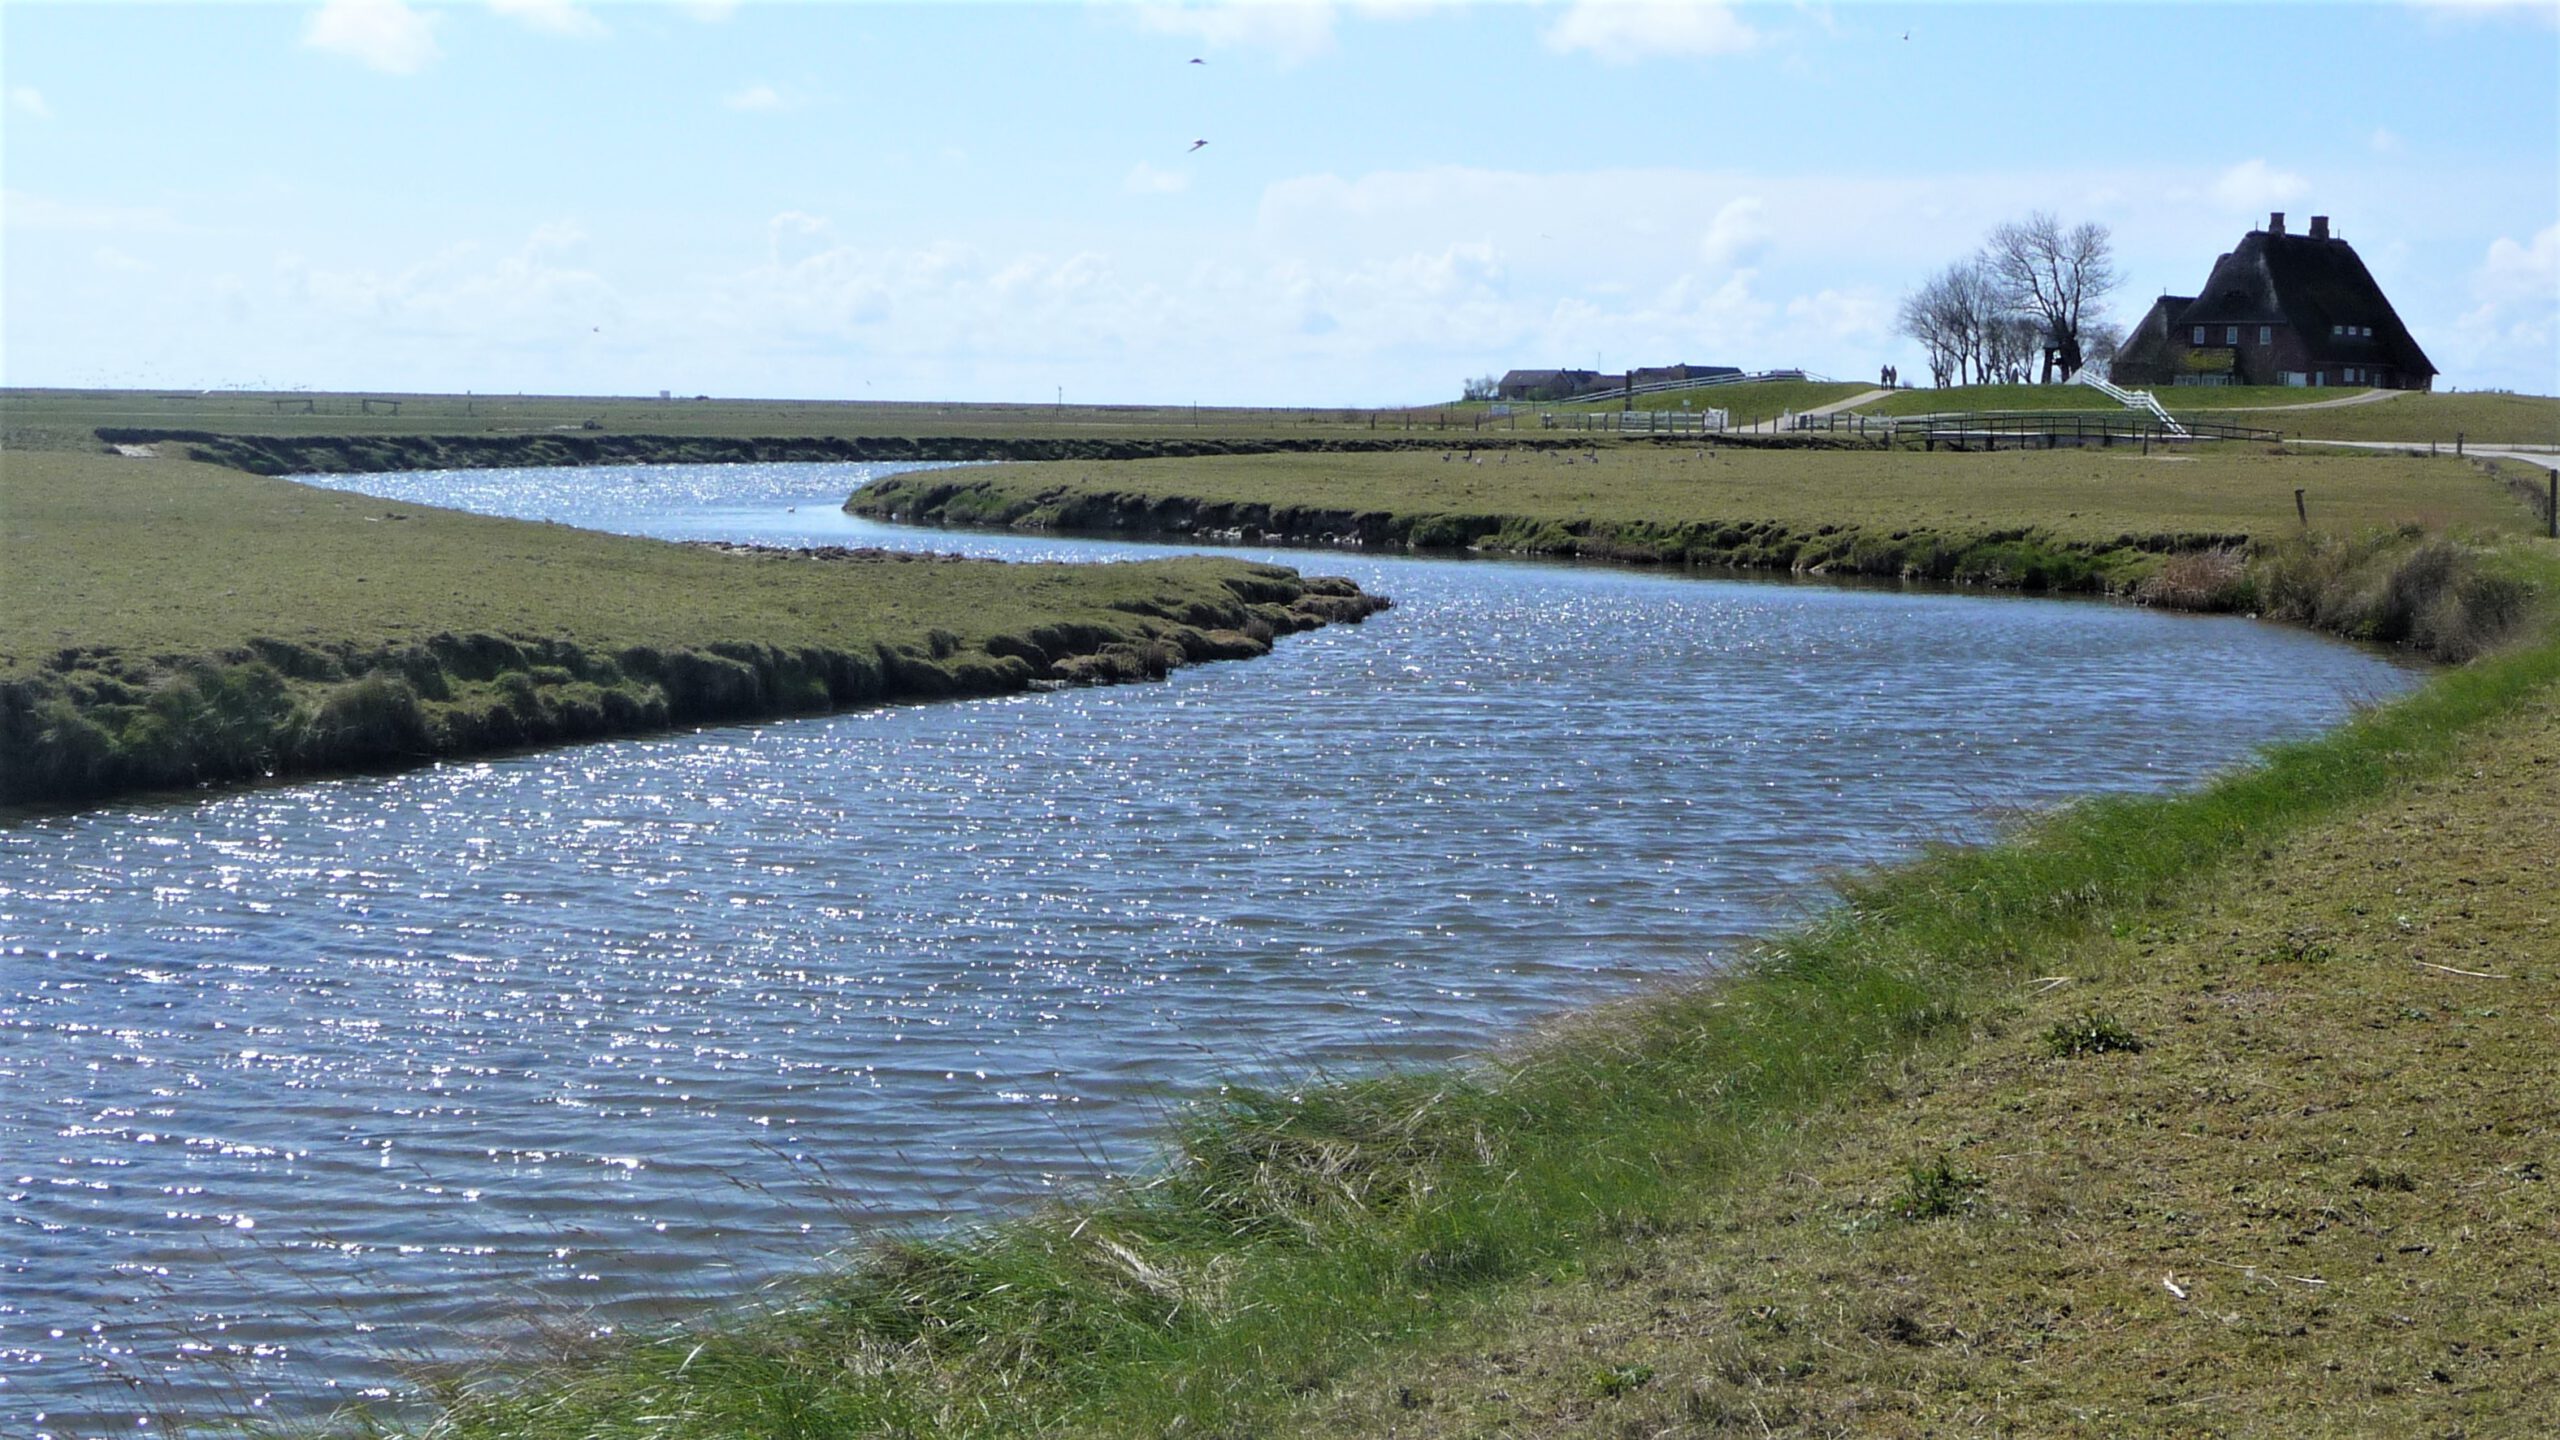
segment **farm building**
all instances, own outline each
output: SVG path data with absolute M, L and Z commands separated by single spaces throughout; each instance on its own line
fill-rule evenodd
M 1593 370 L 1514 369 L 1506 373 L 1497 384 L 1497 397 L 1507 400 L 1553 401 L 1623 385 L 1622 376 L 1604 376 Z
M 1511 370 L 1497 383 L 1496 396 L 1504 400 L 1559 401 L 1586 395 L 1621 392 L 1630 386 L 1669 385 L 1741 375 L 1739 367 L 1683 364 L 1637 368 L 1630 374 L 1607 374 L 1592 370 Z
M 2428 390 L 2437 373 L 2349 243 L 2331 234 L 2327 216 L 2313 216 L 2307 235 L 2288 234 L 2283 213 L 2276 212 L 2264 230 L 2253 230 L 2217 262 L 2197 296 L 2162 296 L 2127 336 L 2110 369 L 2115 383 L 2129 385 L 2235 385 L 2346 386 Z

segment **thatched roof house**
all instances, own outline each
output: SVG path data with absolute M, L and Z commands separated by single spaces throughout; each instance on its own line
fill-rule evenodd
M 2262 385 L 2349 386 L 2428 390 L 2437 372 L 2351 246 L 2330 233 L 2327 216 L 2313 216 L 2307 235 L 2288 234 L 2283 213 L 2276 212 L 2265 229 L 2251 231 L 2218 262 L 2196 296 L 2162 296 L 2127 336 L 2110 369 L 2115 383 L 2133 385 Z

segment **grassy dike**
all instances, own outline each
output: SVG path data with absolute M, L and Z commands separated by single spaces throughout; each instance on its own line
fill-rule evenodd
M 1285 569 L 1198 558 L 1113 566 L 1021 565 L 868 552 L 725 552 L 402 505 L 169 458 L 9 450 L 0 489 L 0 803 L 77 802 L 133 791 L 373 767 L 709 722 L 815 712 L 886 700 L 1015 691 L 1037 684 L 1147 678 L 1187 662 L 1264 654 L 1276 635 L 1364 616 L 1381 603 L 1343 581 L 1307 579 Z
M 1935 454 L 1628 444 L 1580 451 L 1223 456 L 1100 464 L 1070 461 L 903 473 L 857 491 L 846 508 L 874 518 L 914 523 L 1420 550 L 1445 549 L 1927 580 L 2038 590 L 2118 593 L 2180 608 L 2261 613 L 2367 639 L 2413 643 L 2439 658 L 2466 659 L 2511 618 L 2522 593 L 2511 584 L 2472 574 L 2469 554 L 2433 536 L 2514 536 L 2532 521 L 2509 478 L 2457 459 L 2374 453 L 2303 455 L 2234 445 L 2148 458 L 2133 450 Z M 2429 610 L 2444 592 L 2457 603 Z
M 2560 1089 L 2548 1062 L 2560 968 L 2547 838 L 2560 823 L 2560 625 L 2543 609 L 2532 638 L 2187 793 L 2083 802 L 1985 848 L 1951 849 L 1846 885 L 1832 910 L 1770 941 L 1740 972 L 1590 1013 L 1476 1065 L 1224 1095 L 1183 1122 L 1161 1172 L 1062 1208 L 961 1236 L 874 1246 L 764 1315 L 638 1342 L 445 1394 L 436 1437 L 1597 1434 L 2543 1434 L 2560 1389 L 2560 1234 L 2551 1189 Z M 2560 557 L 2533 546 L 2505 558 L 2545 596 L 2560 582 Z

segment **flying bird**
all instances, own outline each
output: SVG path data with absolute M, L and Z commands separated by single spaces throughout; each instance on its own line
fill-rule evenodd
M 1206 63 L 1204 59 L 1197 57 L 1193 57 L 1187 63 L 1197 65 L 1203 65 Z
M 1209 142 L 1204 139 L 1196 139 L 1191 145 L 1186 153 L 1196 152 L 1197 150 L 1206 146 Z

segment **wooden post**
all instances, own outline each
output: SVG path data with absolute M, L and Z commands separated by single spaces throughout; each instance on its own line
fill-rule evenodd
M 2456 449 L 2457 457 L 2463 456 L 2465 445 L 2465 432 L 2457 432 Z
M 2550 476 L 2549 501 L 2546 518 L 2548 538 L 2560 539 L 2560 468 L 2554 468 Z
M 2305 501 L 2305 492 L 2303 488 L 2297 487 L 2294 491 L 2297 506 L 2298 520 L 2307 529 L 2307 507 Z

